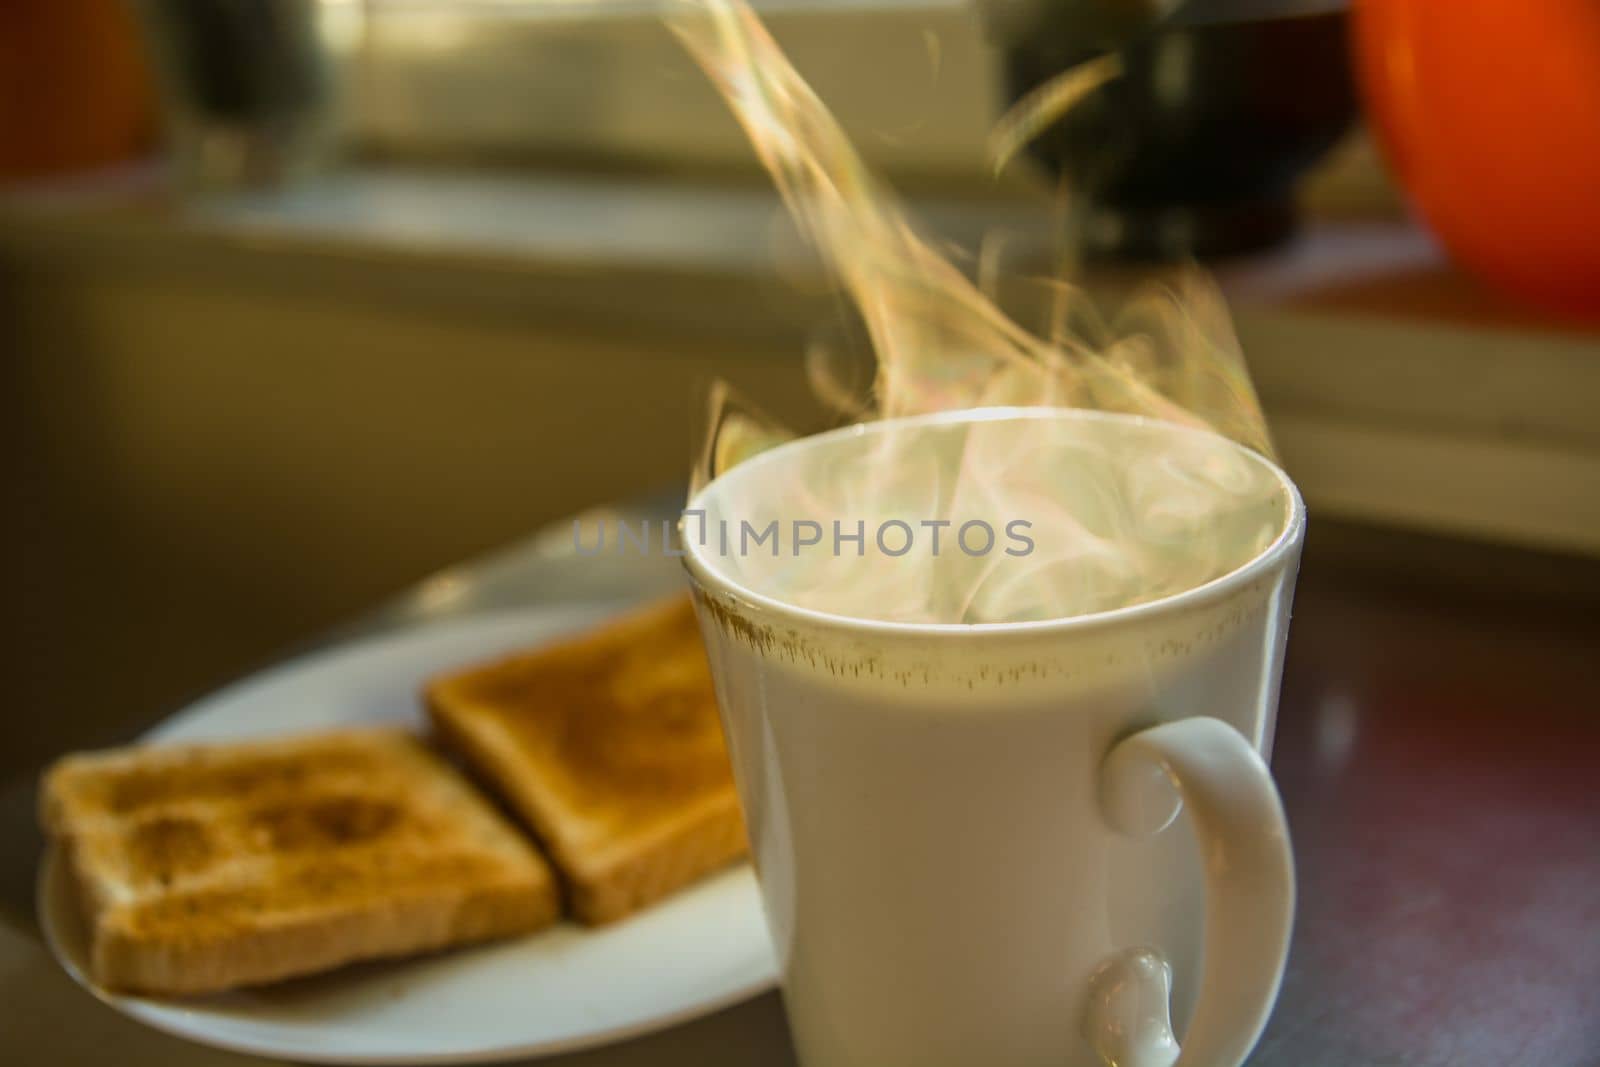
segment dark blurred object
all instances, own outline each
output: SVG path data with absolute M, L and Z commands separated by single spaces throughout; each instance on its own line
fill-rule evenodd
M 201 188 L 278 184 L 315 168 L 326 154 L 331 127 L 330 76 L 319 37 L 317 0 L 138 0 L 152 44 L 165 94 L 172 146 L 183 180 Z
M 1041 37 L 1054 41 L 1073 41 L 1078 48 L 1113 49 L 1142 34 L 1183 4 L 1183 0 L 975 0 L 992 35 L 1005 44 Z
M 1487 281 L 1532 304 L 1567 315 L 1600 321 L 1600 3 L 1595 0 L 1542 0 L 1533 4 L 1498 0 L 1357 0 L 1353 27 L 1357 68 L 1370 114 L 1378 128 L 1391 165 L 1431 227 L 1461 263 Z
M 8 0 L 0 9 L 0 178 L 38 177 L 96 168 L 137 156 L 149 145 L 152 126 L 152 95 L 138 34 L 123 0 Z
M 1294 229 L 1293 183 L 1346 131 L 1357 109 L 1346 49 L 1346 14 L 1337 0 L 1192 0 L 1170 18 L 1137 31 L 1118 48 L 1124 71 L 1073 107 L 1030 146 L 1034 155 L 1063 176 L 1086 209 L 1082 237 L 1086 252 L 1155 259 L 1223 256 L 1265 247 L 1286 239 Z M 1007 47 L 1008 96 L 1015 100 L 1050 78 L 1101 53 L 1095 42 L 1040 33 L 1011 40 Z

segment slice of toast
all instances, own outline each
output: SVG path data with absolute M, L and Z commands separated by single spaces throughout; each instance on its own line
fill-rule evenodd
M 157 994 L 199 994 L 316 972 L 359 960 L 403 955 L 536 930 L 558 918 L 561 903 L 554 875 L 529 841 L 448 765 L 405 732 L 382 728 L 276 740 L 129 749 L 68 756 L 48 772 L 42 788 L 41 819 L 61 848 L 87 920 L 93 978 L 107 988 Z
M 745 837 L 705 652 L 687 596 L 617 619 L 590 633 L 433 681 L 426 689 L 426 703 L 438 731 L 538 834 L 565 881 L 571 910 L 583 923 L 603 923 L 627 916 L 745 853 Z

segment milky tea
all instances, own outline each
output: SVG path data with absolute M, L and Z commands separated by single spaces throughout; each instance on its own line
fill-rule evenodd
M 1285 492 L 1270 468 L 1219 436 L 1139 419 L 1083 413 L 1066 419 L 1035 409 L 987 409 L 961 421 L 908 421 L 886 431 L 837 434 L 822 445 L 797 452 L 791 448 L 750 461 L 758 466 L 710 494 L 716 510 L 704 527 L 730 579 L 782 602 L 851 618 L 923 623 L 988 623 L 1048 620 L 1114 610 L 1201 586 L 1253 559 L 1281 532 L 1286 512 Z M 697 520 L 685 524 L 687 536 L 701 530 Z

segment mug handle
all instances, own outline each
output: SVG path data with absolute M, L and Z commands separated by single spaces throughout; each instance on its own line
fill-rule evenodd
M 1194 717 L 1147 728 L 1115 744 L 1102 763 L 1099 786 L 1102 810 L 1114 830 L 1134 836 L 1148 836 L 1165 828 L 1186 806 L 1201 850 L 1206 880 L 1203 935 L 1203 975 L 1196 1007 L 1180 1050 L 1167 1023 L 1166 994 L 1170 981 L 1165 963 L 1148 951 L 1125 956 L 1116 981 L 1100 982 L 1093 991 L 1087 1035 L 1103 1056 L 1120 1048 L 1113 1062 L 1144 1067 L 1231 1067 L 1241 1062 L 1261 1035 L 1280 986 L 1290 938 L 1296 888 L 1287 825 L 1279 795 L 1263 758 L 1238 730 L 1215 717 Z

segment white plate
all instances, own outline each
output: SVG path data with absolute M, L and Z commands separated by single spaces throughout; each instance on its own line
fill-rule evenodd
M 619 924 L 592 931 L 567 923 L 527 938 L 410 961 L 364 965 L 313 978 L 199 999 L 167 1000 L 112 994 L 87 981 L 84 932 L 53 856 L 46 856 L 39 887 L 39 919 L 54 954 L 72 976 L 102 1000 L 138 1021 L 197 1042 L 260 1055 L 323 1063 L 443 1063 L 482 1062 L 577 1049 L 643 1033 L 711 1012 L 773 987 L 776 971 L 753 876 L 747 865 L 711 878 Z M 421 681 L 436 673 L 598 622 L 609 610 L 590 606 L 486 616 L 435 625 L 321 651 L 246 679 L 187 708 L 146 735 L 153 742 L 230 739 L 378 722 L 421 723 L 417 694 Z

